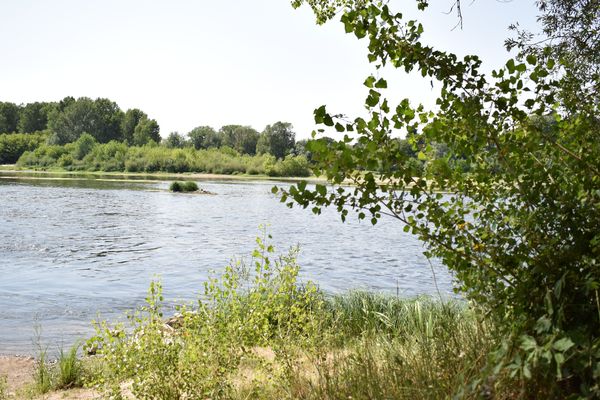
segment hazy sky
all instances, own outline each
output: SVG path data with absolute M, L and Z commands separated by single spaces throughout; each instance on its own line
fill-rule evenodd
M 331 111 L 355 115 L 361 112 L 366 89 L 361 84 L 372 69 L 366 59 L 365 42 L 344 33 L 343 26 L 337 19 L 324 26 L 316 26 L 310 8 L 293 9 L 288 0 L 1 0 L 0 9 L 0 100 L 18 103 L 59 100 L 66 96 L 106 97 L 117 102 L 122 109 L 140 108 L 160 123 L 162 137 L 173 131 L 184 133 L 199 125 L 211 125 L 217 129 L 224 124 L 250 125 L 260 131 L 266 125 L 280 120 L 290 122 L 295 126 L 298 138 L 308 137 L 313 128 L 312 109 L 326 103 Z M 532 1 L 463 0 L 464 28 L 452 30 L 457 21 L 456 14 L 446 15 L 454 0 L 430 0 L 434 3 L 424 15 L 409 9 L 406 14 L 422 15 L 427 42 L 460 54 L 478 53 L 491 69 L 503 64 L 507 56 L 503 46 L 509 24 L 518 21 L 527 26 L 535 27 L 535 9 Z M 388 71 L 385 76 L 395 84 L 390 90 L 399 98 L 408 97 L 431 105 L 433 92 L 429 83 L 413 76 L 405 77 L 398 71 Z M 414 4 L 413 0 L 391 0 L 392 9 Z

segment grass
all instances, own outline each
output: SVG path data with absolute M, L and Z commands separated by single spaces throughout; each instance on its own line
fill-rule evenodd
M 81 386 L 82 378 L 82 366 L 77 354 L 79 347 L 78 343 L 70 348 L 66 353 L 61 347 L 58 362 L 58 376 L 54 385 L 54 389 L 67 389 L 73 387 Z
M 75 344 L 67 351 L 61 348 L 58 354 L 58 358 L 55 363 L 48 360 L 48 354 L 46 349 L 39 346 L 37 358 L 34 368 L 34 379 L 33 386 L 30 391 L 32 395 L 45 394 L 53 390 L 63 390 L 78 387 L 82 387 L 85 379 L 85 370 L 83 367 L 83 361 L 79 358 L 77 353 L 80 346 L 79 344 Z

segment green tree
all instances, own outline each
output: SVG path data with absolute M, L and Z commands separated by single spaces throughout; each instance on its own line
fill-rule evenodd
M 125 112 L 121 124 L 121 129 L 123 140 L 129 145 L 134 145 L 134 132 L 139 123 L 144 119 L 148 119 L 147 114 L 142 111 L 138 109 L 130 109 Z
M 222 140 L 221 145 L 230 147 L 238 152 L 242 154 L 248 154 L 252 155 L 256 153 L 256 145 L 259 136 L 258 132 L 251 127 L 239 125 L 224 125 L 219 131 Z
M 221 146 L 221 137 L 212 127 L 208 126 L 200 126 L 191 130 L 188 134 L 189 139 L 191 144 L 193 145 L 195 149 L 200 149 L 217 148 Z
M 160 132 L 160 128 L 156 120 L 152 119 L 145 118 L 141 118 L 135 127 L 133 134 L 132 143 L 133 145 L 140 146 L 147 144 L 151 142 L 160 143 L 161 139 Z
M 63 144 L 72 142 L 76 140 L 85 132 L 90 133 L 99 143 L 105 143 L 114 140 L 121 140 L 121 122 L 124 115 L 116 103 L 109 100 L 100 98 L 95 101 L 87 97 L 83 97 L 76 100 L 70 98 L 66 98 L 61 102 L 57 108 L 50 113 L 48 121 L 48 127 L 53 133 L 51 141 L 56 144 Z
M 23 153 L 34 150 L 45 142 L 48 134 L 36 133 L 34 134 L 0 134 L 0 164 L 11 164 L 16 163 Z
M 247 126 L 242 126 L 235 129 L 234 134 L 234 144 L 233 148 L 237 150 L 239 153 L 252 155 L 256 154 L 256 147 L 259 136 L 259 134 L 256 130 L 251 127 Z
M 261 134 L 256 146 L 256 150 L 258 154 L 268 153 L 273 155 L 277 158 L 283 158 L 294 150 L 295 142 L 295 133 L 291 124 L 284 122 L 278 122 L 267 126 Z
M 79 138 L 84 132 L 88 132 L 93 135 L 95 128 L 94 102 L 89 98 L 83 97 L 76 100 L 71 97 L 67 97 L 61 101 L 56 109 L 51 112 L 48 118 L 48 127 L 53 134 L 50 140 L 53 144 L 63 144 L 73 142 Z
M 93 111 L 94 109 L 95 127 L 94 132 L 89 132 L 101 143 L 107 143 L 110 141 L 115 140 L 120 141 L 124 139 L 121 132 L 121 126 L 124 114 L 117 104 L 113 101 L 103 98 L 99 98 L 94 101 Z
M 187 142 L 184 136 L 182 135 L 177 132 L 171 132 L 168 136 L 164 141 L 165 146 L 168 148 L 182 148 L 186 146 Z
M 220 128 L 218 133 L 221 137 L 221 145 L 230 147 L 234 148 L 236 140 L 235 137 L 235 131 L 243 126 L 233 124 L 231 125 L 225 125 Z
M 13 103 L 7 102 L 0 102 L 0 133 L 12 133 L 17 132 L 17 128 L 19 120 L 19 106 Z
M 439 81 L 441 88 L 436 111 L 429 111 L 405 99 L 394 105 L 386 98 L 387 82 L 383 77 L 371 75 L 363 82 L 369 92 L 364 102 L 370 116 L 351 120 L 336 117 L 323 106 L 315 110 L 315 122 L 345 134 L 342 140 L 330 143 L 320 138 L 307 144 L 316 164 L 313 173 L 326 176 L 336 189 L 300 183 L 282 192 L 282 201 L 309 207 L 317 214 L 324 206 L 336 206 L 344 220 L 353 209 L 359 219 L 370 218 L 374 225 L 382 215 L 392 216 L 428 245 L 426 255 L 438 257 L 455 273 L 459 290 L 496 319 L 504 337 L 484 375 L 496 373 L 516 377 L 519 397 L 532 398 L 600 397 L 600 145 L 600 104 L 597 100 L 600 75 L 587 72 L 597 70 L 597 54 L 584 49 L 598 47 L 598 2 L 538 1 L 544 28 L 565 27 L 555 39 L 539 49 L 523 45 L 521 55 L 486 75 L 481 70 L 482 61 L 474 54 L 463 57 L 425 45 L 421 40 L 424 28 L 417 20 L 408 20 L 379 1 L 306 1 L 317 13 L 319 23 L 339 14 L 346 31 L 367 42 L 369 60 L 381 75 L 384 65 L 419 73 L 426 79 Z M 435 160 L 435 145 L 444 146 L 445 159 L 460 158 L 471 166 L 469 173 L 449 164 L 428 169 L 422 179 L 404 162 L 408 157 L 394 137 L 418 133 L 420 137 L 419 159 L 426 162 Z M 573 38 L 589 39 L 583 50 Z M 426 9 L 426 1 L 417 1 L 419 9 Z M 553 124 L 539 124 L 540 120 L 553 120 Z M 352 188 L 341 185 L 352 181 Z
M 21 133 L 31 133 L 45 130 L 47 127 L 49 113 L 50 113 L 55 105 L 54 103 L 40 102 L 36 102 L 32 103 L 29 103 L 21 107 L 19 115 L 18 130 Z

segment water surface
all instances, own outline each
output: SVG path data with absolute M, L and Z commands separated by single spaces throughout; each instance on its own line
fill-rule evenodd
M 194 299 L 211 270 L 219 271 L 233 258 L 239 259 L 251 254 L 260 225 L 267 225 L 277 250 L 284 253 L 291 245 L 300 245 L 301 279 L 316 281 L 321 288 L 332 293 L 359 287 L 409 296 L 436 293 L 430 264 L 422 255 L 422 243 L 403 231 L 399 221 L 383 219 L 376 226 L 351 219 L 343 224 L 335 210 L 325 209 L 320 217 L 300 208 L 288 209 L 270 192 L 273 182 L 238 182 L 200 181 L 200 186 L 216 195 L 173 194 L 166 191 L 169 182 L 72 179 L 19 179 L 0 175 L 0 354 L 32 353 L 35 325 L 41 325 L 43 342 L 51 346 L 70 345 L 75 340 L 93 333 L 90 322 L 99 312 L 105 318 L 113 319 L 143 302 L 150 279 L 160 276 L 169 305 L 179 299 Z M 451 293 L 451 276 L 434 262 L 438 286 L 444 294 Z

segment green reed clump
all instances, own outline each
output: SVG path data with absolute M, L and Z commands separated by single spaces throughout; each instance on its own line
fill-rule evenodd
M 173 192 L 194 192 L 199 190 L 198 186 L 195 182 L 191 181 L 185 181 L 183 182 L 178 181 L 172 182 L 168 189 Z
M 396 399 L 450 399 L 463 389 L 461 398 L 478 398 L 487 387 L 471 390 L 465 385 L 474 380 L 485 366 L 487 357 L 497 339 L 494 335 L 494 327 L 475 311 L 459 301 L 436 301 L 429 298 L 404 299 L 393 296 L 363 292 L 352 292 L 330 298 L 325 307 L 329 313 L 335 346 L 327 358 L 314 361 L 318 377 L 304 397 L 318 399 L 347 398 Z M 506 393 L 508 385 L 500 384 L 499 393 Z
M 77 355 L 79 344 L 78 343 L 65 352 L 61 347 L 57 364 L 58 366 L 58 374 L 54 387 L 56 389 L 67 389 L 73 387 L 81 386 L 82 384 L 83 369 L 82 364 Z

